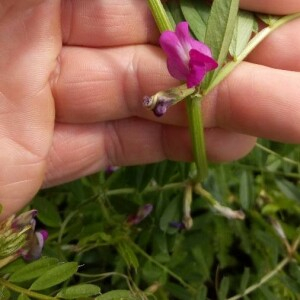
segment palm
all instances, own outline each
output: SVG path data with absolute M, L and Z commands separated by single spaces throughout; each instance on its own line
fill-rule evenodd
M 113 165 L 125 165 L 152 162 L 164 159 L 188 160 L 192 157 L 186 118 L 183 105 L 175 105 L 164 118 L 157 119 L 140 105 L 142 97 L 177 84 L 168 74 L 164 55 L 156 45 L 158 33 L 146 5 L 146 0 L 0 0 L 0 150 L 0 201 L 4 208 L 4 216 L 16 211 L 26 204 L 43 184 L 47 186 L 62 183 Z M 275 32 L 274 38 L 267 39 L 228 79 L 209 95 L 203 105 L 208 156 L 211 160 L 220 161 L 236 159 L 244 155 L 252 148 L 257 136 L 288 142 L 300 142 L 299 109 L 299 59 L 300 43 L 299 34 L 300 22 L 296 21 Z M 282 9 L 282 1 L 276 0 L 260 1 L 240 0 L 243 7 L 271 13 L 300 11 L 299 1 L 294 0 L 286 1 Z
M 1 151 L 0 160 L 1 169 L 0 178 L 0 197 L 3 201 L 4 215 L 9 214 L 12 210 L 23 205 L 24 199 L 29 200 L 36 192 L 42 183 L 46 166 L 46 161 L 53 137 L 54 119 L 54 103 L 51 91 L 49 79 L 56 65 L 56 59 L 60 51 L 60 29 L 56 26 L 59 15 L 59 2 L 55 1 L 35 6 L 32 11 L 28 8 L 25 12 L 17 7 L 26 4 L 12 3 L 8 1 L 1 6 L 2 20 L 0 31 L 1 45 L 6 45 L 0 49 L 0 62 L 2 73 L 0 81 L 1 117 L 0 144 Z

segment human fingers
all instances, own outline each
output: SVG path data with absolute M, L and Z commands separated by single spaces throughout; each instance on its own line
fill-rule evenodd
M 54 119 L 54 104 L 48 79 L 55 64 L 60 45 L 59 39 L 60 35 L 59 21 L 59 11 L 60 5 L 59 1 L 0 1 L 0 70 L 0 128 L 0 202 L 3 208 L 0 218 L 4 218 L 26 205 L 38 190 L 42 182 L 45 169 L 45 161 L 51 142 Z
M 105 46 L 115 46 L 148 43 L 157 43 L 157 39 L 159 34 L 149 10 L 146 1 L 134 0 L 128 0 L 120 2 L 119 0 L 108 1 L 62 0 L 62 30 L 64 43 L 68 45 L 74 45 L 98 47 Z M 300 65 L 298 55 L 300 48 L 300 37 L 298 33 L 300 29 L 300 21 L 298 20 L 286 25 L 273 33 L 255 49 L 247 60 L 276 68 L 291 70 L 300 70 Z M 243 8 L 273 13 L 279 10 L 283 13 L 287 13 L 300 11 L 300 2 L 296 0 L 294 1 L 285 1 L 284 5 L 279 1 L 252 1 L 244 0 L 240 2 Z
M 214 116 L 212 125 L 245 134 L 290 143 L 300 143 L 300 104 L 299 100 L 300 90 L 300 73 L 275 69 L 244 62 L 233 72 L 211 93 L 207 97 L 205 101 L 213 103 L 213 108 Z
M 92 47 L 115 46 L 135 44 L 152 43 L 156 42 L 159 34 L 147 5 L 146 1 L 136 0 L 106 0 L 102 1 L 94 0 L 62 0 L 62 15 L 61 13 L 63 41 L 65 45 L 76 45 Z
M 70 45 L 91 46 L 95 47 L 108 46 L 115 46 L 146 43 L 157 43 L 159 34 L 149 10 L 146 1 L 134 0 L 107 0 L 103 1 L 93 0 L 62 0 L 62 26 L 63 40 L 65 44 Z M 263 1 L 259 0 L 241 0 L 240 4 L 242 8 L 263 13 L 284 14 L 300 12 L 300 2 L 297 0 L 290 0 L 286 1 L 278 0 L 267 0 Z
M 122 48 L 109 51 L 109 56 L 103 54 L 102 50 L 95 52 L 75 48 L 73 53 L 66 54 L 65 61 L 61 66 L 61 73 L 58 80 L 53 88 L 56 102 L 58 120 L 64 122 L 98 122 L 126 118 L 133 115 L 175 125 L 187 125 L 183 105 L 177 105 L 162 118 L 156 118 L 142 107 L 142 97 L 166 88 L 176 83 L 168 75 L 163 57 L 159 49 L 140 46 L 134 50 L 130 47 L 124 50 L 135 53 L 135 59 L 132 59 L 132 55 L 125 55 Z M 268 138 L 285 142 L 299 142 L 299 89 L 300 73 L 285 71 L 248 63 L 242 63 L 215 91 L 210 94 L 204 102 L 204 116 L 206 128 L 219 127 L 237 131 L 244 134 Z M 283 118 L 282 115 L 289 115 L 289 118 Z M 76 65 L 76 58 L 80 63 Z M 123 56 L 123 60 L 118 59 Z M 129 57 L 128 62 L 125 57 Z
M 300 2 L 297 0 L 288 0 L 284 1 L 280 0 L 265 0 L 263 1 L 259 0 L 241 0 L 240 2 L 240 6 L 245 9 L 250 10 L 256 11 L 256 12 L 272 14 L 277 14 L 281 15 L 286 14 L 295 13 L 300 11 Z
M 298 59 L 300 51 L 300 37 L 299 33 L 300 29 L 300 19 L 295 19 L 297 20 L 292 21 L 277 29 L 266 38 L 262 43 L 257 46 L 251 54 L 247 57 L 247 61 L 267 66 L 274 68 L 295 71 L 300 71 L 300 60 Z
M 79 125 L 67 124 L 57 124 L 55 130 L 53 145 L 48 157 L 47 169 L 44 186 L 48 187 L 72 180 L 95 172 L 101 169 L 103 170 L 109 166 L 116 166 L 133 165 L 145 163 L 151 163 L 167 159 L 188 161 L 192 159 L 192 153 L 188 129 L 184 127 L 165 125 L 137 118 L 130 118 L 116 121 L 98 124 L 83 124 Z M 254 145 L 255 138 L 234 133 L 219 129 L 211 129 L 206 132 L 207 147 L 208 157 L 214 161 L 225 161 L 237 159 L 248 153 Z
M 145 95 L 151 95 L 160 90 L 166 89 L 173 85 L 179 84 L 178 82 L 170 76 L 167 70 L 164 54 L 158 47 L 150 46 L 138 45 L 134 46 L 99 49 L 89 49 L 78 47 L 65 47 L 60 57 L 60 67 L 55 79 L 53 81 L 53 92 L 56 103 L 56 120 L 60 122 L 85 123 L 106 121 L 130 117 L 136 115 L 143 116 L 155 119 L 152 113 L 146 110 L 142 105 L 142 100 Z M 173 122 L 184 123 L 182 121 L 171 118 Z M 176 118 L 183 118 L 183 114 L 176 114 Z M 169 116 L 167 115 L 163 122 L 168 122 Z

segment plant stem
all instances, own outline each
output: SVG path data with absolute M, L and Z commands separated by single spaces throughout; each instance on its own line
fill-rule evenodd
M 162 32 L 168 30 L 172 30 L 174 29 L 168 17 L 160 0 L 148 0 L 148 4 L 153 16 L 156 23 L 160 32 Z
M 236 300 L 240 299 L 249 294 L 261 286 L 274 277 L 278 273 L 292 260 L 293 256 L 296 252 L 300 242 L 300 235 L 295 241 L 292 246 L 291 249 L 292 249 L 292 253 L 288 253 L 288 256 L 281 261 L 276 267 L 275 269 L 274 269 L 263 277 L 262 277 L 260 281 L 247 288 L 243 293 L 232 297 L 227 299 L 228 300 Z
M 199 182 L 203 181 L 207 177 L 208 173 L 208 168 L 206 155 L 205 142 L 204 129 L 202 115 L 201 107 L 200 103 L 199 98 L 195 97 L 188 97 L 186 101 L 186 107 L 188 116 L 190 133 L 192 141 L 193 151 L 197 172 L 195 178 L 196 181 Z
M 300 17 L 300 13 L 296 13 L 294 14 L 288 15 L 281 18 L 277 21 L 272 24 L 272 25 L 265 28 L 261 31 L 253 38 L 250 41 L 246 47 L 238 57 L 234 60 L 226 64 L 219 72 L 215 78 L 211 83 L 206 90 L 203 91 L 203 95 L 207 94 L 213 89 L 227 76 L 250 54 L 254 49 L 256 47 L 268 36 L 277 29 L 282 26 Z
M 260 281 L 254 284 L 246 289 L 243 294 L 240 294 L 227 299 L 228 300 L 236 300 L 240 299 L 249 294 L 264 284 L 268 281 L 283 269 L 290 261 L 290 257 L 287 257 L 281 261 L 276 267 L 275 269 L 274 269 L 269 273 L 262 277 Z
M 34 292 L 24 288 L 18 286 L 2 278 L 0 278 L 0 285 L 2 285 L 8 288 L 9 289 L 21 294 L 25 294 L 30 297 L 37 299 L 44 300 L 52 300 L 57 299 L 59 298 L 44 295 L 39 293 Z
M 142 249 L 136 244 L 132 241 L 130 239 L 130 243 L 137 252 L 138 252 L 154 264 L 163 270 L 176 280 L 183 286 L 194 292 L 196 291 L 194 287 L 193 287 L 187 283 L 180 277 L 175 273 L 168 268 L 157 261 L 151 256 L 149 255 Z
M 284 156 L 282 156 L 278 153 L 258 143 L 256 143 L 256 147 L 264 151 L 269 154 L 273 155 L 277 157 L 281 160 L 283 161 L 294 165 L 299 166 L 299 162 L 296 161 Z
M 188 112 L 189 126 L 193 147 L 193 154 L 197 169 L 197 173 L 194 179 L 198 182 L 203 181 L 207 177 L 208 171 L 207 160 L 205 148 L 204 130 L 201 109 L 199 102 L 200 96 L 194 96 L 192 97 L 188 97 L 186 102 L 187 112 Z M 170 21 L 160 0 L 148 0 L 148 4 L 157 25 L 161 33 L 162 32 L 168 30 L 174 30 L 174 29 Z
M 186 185 L 185 182 L 177 182 L 173 183 L 167 184 L 163 186 L 156 185 L 158 186 L 150 186 L 145 188 L 140 194 L 145 194 L 153 192 L 170 190 L 179 189 L 184 189 Z M 107 196 L 110 196 L 126 194 L 133 194 L 138 193 L 138 190 L 135 188 L 120 188 L 122 189 L 109 190 L 105 192 L 106 197 Z

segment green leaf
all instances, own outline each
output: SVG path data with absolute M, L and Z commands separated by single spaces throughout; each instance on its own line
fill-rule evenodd
M 226 298 L 226 297 L 228 293 L 230 285 L 230 281 L 229 277 L 224 277 L 221 282 L 219 291 L 218 292 L 218 299 L 221 300 L 227 299 Z
M 221 68 L 227 57 L 233 34 L 236 22 L 238 12 L 239 4 L 239 0 L 214 0 L 208 22 L 205 37 L 205 43 L 211 48 L 213 56 L 218 62 L 219 66 L 217 70 L 209 73 L 203 85 L 204 88 L 206 88 L 217 72 Z
M 250 270 L 249 268 L 245 268 L 241 278 L 240 287 L 240 293 L 243 294 L 246 289 L 249 282 L 250 276 Z
M 30 288 L 32 290 L 42 290 L 56 285 L 66 280 L 76 273 L 78 268 L 78 264 L 75 262 L 69 262 L 58 265 L 45 273 L 35 281 L 33 283 Z
M 95 298 L 95 300 L 135 300 L 139 299 L 137 297 L 133 296 L 131 292 L 127 290 L 113 290 L 115 291 L 111 291 L 104 294 Z
M 158 282 L 161 284 L 165 284 L 167 281 L 167 276 L 166 272 L 156 265 L 149 261 L 147 261 L 144 265 L 142 271 L 143 278 L 146 282 L 150 284 L 154 282 Z
M 240 179 L 240 201 L 241 205 L 244 210 L 249 210 L 254 202 L 253 180 L 253 175 L 251 172 L 247 171 L 242 171 L 242 173 Z
M 18 300 L 30 300 L 30 299 L 27 295 L 23 294 L 20 294 L 17 299 Z
M 65 299 L 77 299 L 83 297 L 88 297 L 97 295 L 101 293 L 100 287 L 90 284 L 78 284 L 80 285 L 72 286 L 68 287 L 61 290 L 57 295 L 57 297 Z
M 11 295 L 9 290 L 5 287 L 4 286 L 0 286 L 0 299 L 3 300 L 7 300 L 11 299 Z
M 240 10 L 238 14 L 238 16 L 232 39 L 229 50 L 234 59 L 244 50 L 250 39 L 253 31 L 254 23 L 254 15 L 250 12 Z
M 30 280 L 36 278 L 40 276 L 50 269 L 56 265 L 57 265 L 58 261 L 56 258 L 42 258 L 38 260 L 26 265 L 22 268 L 21 268 L 13 274 L 12 275 L 9 279 L 12 282 L 22 282 Z
M 57 228 L 61 226 L 61 219 L 56 207 L 53 203 L 44 198 L 37 197 L 34 201 L 33 207 L 37 209 L 38 210 L 38 214 L 37 216 L 40 221 L 47 226 Z
M 10 274 L 15 272 L 21 268 L 24 268 L 22 267 L 26 266 L 26 262 L 22 258 L 18 258 L 18 259 L 14 261 L 0 269 L 0 274 Z
M 167 233 L 173 234 L 177 232 L 178 230 L 175 228 L 170 227 L 170 222 L 175 221 L 179 221 L 179 210 L 178 203 L 177 199 L 175 199 L 171 201 L 170 202 L 165 209 L 160 219 L 159 225 L 161 230 L 164 232 L 169 232 Z
M 280 179 L 282 180 L 276 180 L 276 183 L 278 187 L 285 196 L 289 199 L 299 202 L 300 200 L 300 189 L 292 183 L 291 182 L 284 179 Z
M 271 26 L 281 18 L 281 16 L 270 15 L 264 14 L 257 14 L 258 18 L 269 26 Z
M 139 265 L 138 259 L 137 258 L 132 248 L 129 244 L 124 241 L 118 242 L 117 249 L 119 253 L 122 257 L 126 263 L 128 267 L 132 267 L 135 269 L 137 269 Z
M 164 4 L 165 7 L 167 12 L 168 16 L 171 15 L 174 23 L 173 22 L 174 29 L 176 24 L 184 20 L 184 17 L 180 8 L 180 4 L 176 1 L 169 1 L 169 2 Z
M 207 23 L 209 18 L 210 8 L 206 3 L 202 1 L 186 0 L 181 0 L 180 3 L 182 12 L 186 20 L 189 24 L 191 30 L 194 34 L 198 40 L 203 41 L 205 37 Z

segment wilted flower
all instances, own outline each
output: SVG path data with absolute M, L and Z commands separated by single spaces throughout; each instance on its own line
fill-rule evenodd
M 168 108 L 173 105 L 181 101 L 187 97 L 188 96 L 195 92 L 195 89 L 193 88 L 188 89 L 186 85 L 186 84 L 164 91 L 161 91 L 150 97 L 146 95 L 143 99 L 143 105 L 149 109 L 152 110 L 155 115 L 159 117 L 165 114 Z
M 189 26 L 187 22 L 180 22 L 176 27 L 175 32 L 171 31 L 167 31 L 163 32 L 160 38 L 160 44 L 162 48 L 167 55 L 167 64 L 170 74 L 175 78 L 179 80 L 186 81 L 188 88 L 194 87 L 200 84 L 206 73 L 218 67 L 217 62 L 213 59 L 211 51 L 207 45 L 194 39 L 189 32 Z
M 145 107 L 151 108 L 154 114 L 158 117 L 159 117 L 165 114 L 168 108 L 174 104 L 175 103 L 175 99 L 170 97 L 161 96 L 157 98 L 154 106 L 153 103 L 154 101 L 152 97 L 146 96 L 145 96 L 143 100 L 144 101 L 143 103 Z
M 36 210 L 32 210 L 21 214 L 17 217 L 13 216 L 5 220 L 0 223 L 0 267 L 7 263 L 15 259 L 20 256 L 27 260 L 31 260 L 39 258 L 41 254 L 44 243 L 48 236 L 48 233 L 44 230 L 39 231 L 35 231 L 36 222 L 34 218 L 38 215 Z
M 127 223 L 130 225 L 134 225 L 138 224 L 143 220 L 151 213 L 153 209 L 153 205 L 151 204 L 146 204 L 142 206 L 141 206 L 137 212 L 136 214 L 130 215 L 129 215 L 127 219 Z

